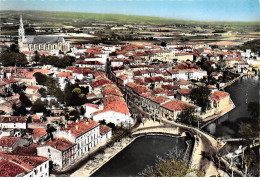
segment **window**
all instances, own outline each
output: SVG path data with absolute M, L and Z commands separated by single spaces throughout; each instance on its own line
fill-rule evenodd
M 40 173 L 42 171 L 42 167 L 40 167 Z

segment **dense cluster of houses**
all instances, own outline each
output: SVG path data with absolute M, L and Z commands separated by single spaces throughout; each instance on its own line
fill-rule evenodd
M 54 67 L 49 65 L 30 67 L 1 67 L 0 72 L 0 166 L 1 176 L 17 176 L 38 177 L 49 176 L 50 163 L 59 168 L 66 168 L 100 144 L 110 139 L 112 135 L 112 129 L 99 123 L 102 119 L 109 123 L 130 128 L 135 122 L 137 114 L 131 114 L 128 105 L 130 101 L 158 119 L 176 120 L 179 113 L 188 107 L 193 109 L 205 118 L 218 113 L 232 104 L 229 94 L 218 89 L 215 85 L 209 86 L 211 106 L 203 115 L 200 107 L 195 105 L 189 97 L 193 88 L 204 84 L 200 81 L 210 76 L 217 80 L 223 78 L 223 72 L 217 69 L 220 63 L 226 68 L 230 68 L 239 73 L 247 73 L 252 63 L 259 61 L 252 52 L 230 51 L 211 49 L 208 45 L 200 43 L 178 43 L 174 44 L 168 44 L 164 47 L 151 44 L 137 45 L 95 45 L 87 44 L 70 46 L 71 51 L 66 54 L 75 57 L 76 61 L 64 69 Z M 21 106 L 20 95 L 13 92 L 14 86 L 23 86 L 25 95 L 34 103 L 39 98 L 43 101 L 57 101 L 56 97 L 49 95 L 43 98 L 39 90 L 43 88 L 48 89 L 42 85 L 38 85 L 34 75 L 37 71 L 55 79 L 59 88 L 63 91 L 67 83 L 77 84 L 81 87 L 86 87 L 90 90 L 86 97 L 88 103 L 84 104 L 84 115 L 74 121 L 65 121 L 63 109 L 52 106 L 48 107 L 52 115 L 44 120 L 41 113 L 24 116 L 13 116 L 13 105 Z M 210 75 L 195 64 L 203 57 L 208 59 L 214 71 Z M 30 61 L 33 56 L 34 52 L 27 51 L 23 52 Z M 51 52 L 39 51 L 39 55 L 52 55 Z M 55 131 L 50 132 L 48 128 L 55 123 Z

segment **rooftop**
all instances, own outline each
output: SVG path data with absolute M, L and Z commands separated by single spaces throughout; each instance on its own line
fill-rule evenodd
M 20 137 L 15 137 L 3 136 L 0 140 L 0 146 L 3 147 L 12 147 L 14 144 Z
M 75 144 L 70 141 L 64 138 L 55 138 L 52 140 L 50 140 L 45 144 L 41 146 L 50 146 L 58 150 L 62 151 L 74 145 Z
M 171 111 L 181 111 L 187 108 L 197 108 L 193 105 L 188 103 L 175 99 L 173 100 L 172 100 L 161 105 L 163 107 Z
M 89 119 L 88 120 L 86 119 L 82 119 L 77 122 L 72 122 L 67 125 L 67 127 L 60 128 L 62 129 L 60 130 L 65 131 L 70 133 L 75 137 L 76 137 L 87 132 L 93 128 L 99 125 L 98 124 L 98 123 Z

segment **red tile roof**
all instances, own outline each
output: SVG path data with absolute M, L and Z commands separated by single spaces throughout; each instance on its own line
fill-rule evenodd
M 128 82 L 127 84 L 126 82 L 126 86 L 127 86 L 133 89 L 137 87 L 137 84 L 136 84 L 132 82 Z
M 74 137 L 76 137 L 87 132 L 93 128 L 99 125 L 98 124 L 98 123 L 89 119 L 90 120 L 83 119 L 76 122 L 72 122 L 66 126 L 68 127 L 66 128 L 64 127 L 60 129 L 67 132 L 71 131 L 70 132 Z
M 211 100 L 214 101 L 218 101 L 226 97 L 227 95 L 228 97 L 228 93 L 221 91 L 216 91 L 212 93 L 211 96 Z
M 118 96 L 122 96 L 121 92 L 118 90 L 118 88 L 111 89 L 107 88 L 103 89 L 102 88 L 102 92 L 103 96 L 113 95 Z
M 85 106 L 91 107 L 97 109 L 98 109 L 99 106 L 95 104 L 88 103 L 84 105 L 87 105 Z
M 171 111 L 181 111 L 187 108 L 197 108 L 193 105 L 176 99 L 173 100 L 168 102 L 161 105 L 163 107 Z
M 173 88 L 173 86 L 169 84 L 167 85 L 162 85 L 161 87 L 165 90 L 172 90 Z
M 105 85 L 106 84 L 111 84 L 113 83 L 109 80 L 104 78 L 102 79 L 100 79 L 95 81 L 91 83 L 90 84 L 92 88 L 93 88 Z
M 144 78 L 144 81 L 147 83 L 158 82 L 163 81 L 163 78 L 161 76 L 157 76 L 155 77 L 150 77 Z
M 3 136 L 0 140 L 0 146 L 3 147 L 12 147 L 14 144 L 20 137 L 15 137 Z
M 103 72 L 99 71 L 95 71 L 93 74 L 94 78 L 98 77 L 96 76 L 106 77 L 106 76 Z
M 147 87 L 145 86 L 140 85 L 135 87 L 134 87 L 133 91 L 137 93 L 138 94 L 147 93 L 149 91 Z
M 17 146 L 12 152 L 12 154 L 21 155 L 37 155 L 37 147 L 38 145 L 34 143 L 31 144 L 31 145 L 27 147 L 21 146 Z
M 179 89 L 177 90 L 179 94 L 184 95 L 189 95 L 191 93 L 191 89 Z
M 36 90 L 40 88 L 36 86 L 35 86 L 28 86 L 27 89 L 35 89 Z
M 31 136 L 35 139 L 39 138 L 46 134 L 46 130 L 43 128 L 34 128 Z
M 109 127 L 105 125 L 101 125 L 100 128 L 100 134 L 103 135 L 110 131 L 112 129 L 110 128 Z
M 0 159 L 0 176 L 3 177 L 14 177 L 18 175 L 18 174 L 25 173 L 28 171 L 18 165 L 8 161 L 9 160 Z
M 122 97 L 112 96 L 108 96 L 110 97 L 106 97 L 102 99 L 103 103 L 104 106 L 103 111 L 113 111 L 121 113 L 128 115 L 129 115 L 129 112 L 126 104 L 124 99 Z
M 8 79 L 7 78 L 3 78 L 2 81 L 3 81 L 7 84 L 14 83 L 18 82 L 16 80 L 12 78 Z
M 20 167 L 22 167 L 27 170 L 27 172 L 32 170 L 33 168 L 38 166 L 43 163 L 47 161 L 48 159 L 44 157 L 36 156 L 17 155 L 15 155 L 7 153 L 0 152 L 0 159 L 4 159 L 10 161 L 12 161 L 20 165 Z
M 143 79 L 139 78 L 137 78 L 133 81 L 138 85 L 145 85 L 146 84 Z
M 71 73 L 69 72 L 59 72 L 57 75 L 57 77 L 61 77 L 70 78 L 68 79 L 72 78 Z
M 93 65 L 104 65 L 104 64 L 98 61 L 86 61 L 78 60 L 74 63 L 76 64 L 80 64 Z
M 157 96 L 153 98 L 152 99 L 152 100 L 160 104 L 165 102 L 170 99 L 167 98 L 162 96 Z
M 157 88 L 153 89 L 152 93 L 155 94 L 161 94 L 165 93 L 165 90 L 162 88 Z
M 27 119 L 27 117 L 13 116 L 0 116 L 0 123 L 26 123 Z
M 62 151 L 74 145 L 75 144 L 70 141 L 64 138 L 54 138 L 53 140 L 49 140 L 46 144 L 40 146 L 50 146 L 60 151 Z

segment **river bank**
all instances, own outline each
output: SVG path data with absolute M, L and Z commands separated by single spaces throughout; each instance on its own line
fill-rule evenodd
M 94 160 L 90 161 L 85 164 L 80 168 L 69 176 L 72 177 L 89 177 L 110 160 L 120 152 L 126 147 L 133 142 L 136 138 L 125 138 L 120 142 L 116 142 L 112 147 L 106 148 L 104 154 L 98 154 L 95 158 Z
M 233 102 L 236 107 L 232 110 L 219 117 L 216 117 L 214 120 L 207 124 L 202 127 L 204 130 L 216 137 L 223 138 L 238 138 L 240 137 L 238 133 L 237 133 L 239 129 L 239 124 L 247 120 L 250 116 L 247 111 L 248 102 L 249 103 L 255 101 L 259 99 L 259 90 L 260 88 L 259 75 L 254 76 L 248 75 L 243 75 L 241 78 L 237 79 L 231 83 L 227 86 L 225 87 L 225 91 L 229 93 L 231 98 Z

